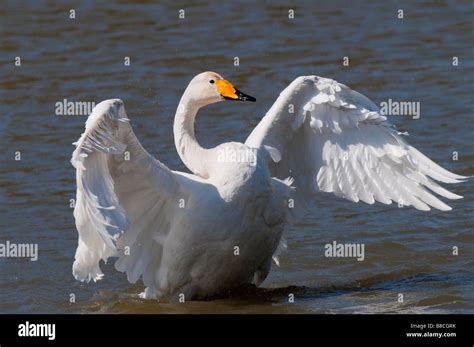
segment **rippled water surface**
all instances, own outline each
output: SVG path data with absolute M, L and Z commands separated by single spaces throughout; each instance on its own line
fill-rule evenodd
M 389 119 L 410 134 L 410 142 L 444 167 L 464 175 L 474 175 L 473 135 L 474 15 L 473 1 L 419 2 L 418 6 L 389 1 L 369 4 L 337 1 L 264 2 L 201 1 L 197 4 L 182 1 L 99 4 L 88 0 L 76 5 L 76 20 L 69 20 L 70 3 L 5 1 L 0 6 L 0 148 L 0 241 L 39 243 L 39 261 L 0 258 L 0 312 L 17 313 L 61 312 L 184 313 L 275 313 L 474 312 L 473 181 L 449 187 L 466 198 L 451 202 L 452 212 L 423 212 L 378 204 L 370 206 L 351 203 L 326 194 L 318 196 L 309 216 L 288 233 L 288 251 L 260 289 L 246 288 L 225 298 L 181 304 L 138 300 L 142 286 L 128 284 L 124 275 L 115 271 L 110 263 L 104 266 L 105 279 L 99 283 L 82 284 L 75 281 L 70 272 L 78 239 L 69 202 L 75 195 L 75 173 L 69 162 L 75 140 L 81 135 L 86 116 L 55 116 L 55 103 L 62 100 L 98 101 L 118 97 L 124 100 L 136 134 L 144 146 L 172 169 L 185 170 L 175 150 L 172 134 L 173 116 L 181 94 L 192 76 L 204 70 L 216 70 L 259 101 L 253 104 L 220 103 L 202 110 L 197 121 L 197 139 L 207 147 L 231 140 L 243 142 L 283 88 L 297 76 L 312 74 L 333 78 L 365 94 L 377 104 L 389 99 L 421 102 L 421 119 L 394 116 Z M 325 258 L 324 245 L 333 241 L 365 243 L 366 260 Z M 342 67 L 343 56 L 350 57 L 350 67 Z M 21 56 L 22 67 L 13 66 L 16 56 Z M 295 9 L 295 20 L 288 19 L 288 9 Z M 185 19 L 178 20 L 178 9 L 185 9 Z M 404 20 L 396 19 L 399 8 L 404 9 Z M 21 151 L 22 161 L 13 160 L 16 151 Z M 288 303 L 288 294 L 295 294 L 295 304 Z M 123 66 L 126 55 L 131 58 L 131 66 Z M 71 293 L 76 295 L 76 304 L 68 303 Z M 459 58 L 459 66 L 452 66 L 453 55 Z M 452 256 L 453 246 L 459 247 L 459 256 Z M 459 161 L 451 160 L 454 150 L 459 154 Z M 404 303 L 397 302 L 399 293 L 404 294 Z M 234 57 L 239 57 L 240 65 L 234 67 Z

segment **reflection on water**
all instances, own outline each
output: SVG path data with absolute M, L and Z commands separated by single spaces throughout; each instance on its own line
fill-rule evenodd
M 473 181 L 452 187 L 453 191 L 466 199 L 452 202 L 453 212 L 422 212 L 389 206 L 352 204 L 329 195 L 319 195 L 309 216 L 288 234 L 289 249 L 261 288 L 249 287 L 212 300 L 183 303 L 144 301 L 136 296 L 144 288 L 129 283 L 107 263 L 103 282 L 84 284 L 73 281 L 71 270 L 77 238 L 69 200 L 75 196 L 75 173 L 69 162 L 73 143 L 83 130 L 84 116 L 59 116 L 54 114 L 57 101 L 96 101 L 118 97 L 123 99 L 135 130 L 144 146 L 172 169 L 185 170 L 173 146 L 172 120 L 179 98 L 190 78 L 203 70 L 215 70 L 231 80 L 237 87 L 257 97 L 257 104 L 221 104 L 208 107 L 199 114 L 196 137 L 207 147 L 227 141 L 243 141 L 286 85 L 299 75 L 315 74 L 336 79 L 369 96 L 377 104 L 388 99 L 420 102 L 421 119 L 399 116 L 389 118 L 403 131 L 408 130 L 411 143 L 448 169 L 464 175 L 474 175 L 471 110 L 473 90 L 472 29 L 473 5 L 469 2 L 426 3 L 419 7 L 404 4 L 405 20 L 396 19 L 397 1 L 361 6 L 341 6 L 333 2 L 300 1 L 295 4 L 295 20 L 288 19 L 288 5 L 274 1 L 264 4 L 203 1 L 199 4 L 142 2 L 133 5 L 123 2 L 105 6 L 87 0 L 76 6 L 76 20 L 68 19 L 70 5 L 41 1 L 23 5 L 13 1 L 0 5 L 1 102 L 0 143 L 3 150 L 0 171 L 0 241 L 38 242 L 40 255 L 38 262 L 0 258 L 0 312 L 17 312 L 236 313 L 473 312 L 473 302 Z M 366 260 L 324 258 L 324 245 L 333 241 L 365 243 Z M 186 9 L 185 20 L 178 20 L 178 9 Z M 15 56 L 21 56 L 22 67 L 13 67 Z M 350 67 L 342 67 L 343 56 L 350 57 Z M 452 56 L 459 57 L 460 65 L 452 67 Z M 16 151 L 21 152 L 22 161 L 12 160 Z M 452 256 L 452 247 L 459 247 L 459 256 Z M 453 151 L 459 152 L 459 161 L 452 161 Z M 130 57 L 131 66 L 124 66 L 124 57 Z M 240 66 L 234 66 L 234 57 L 239 57 Z M 398 294 L 403 294 L 404 302 L 398 302 Z M 290 294 L 294 295 L 294 303 L 289 303 Z M 70 303 L 72 293 L 77 301 Z
M 448 313 L 451 309 L 464 307 L 462 296 L 459 292 L 448 290 L 456 281 L 472 281 L 472 277 L 456 278 L 456 276 L 421 273 L 416 275 L 392 274 L 378 275 L 351 283 L 343 285 L 332 285 L 325 287 L 292 286 L 273 288 L 258 288 L 252 285 L 247 286 L 205 300 L 182 303 L 165 299 L 159 302 L 154 300 L 143 300 L 138 297 L 139 286 L 128 288 L 125 292 L 97 291 L 83 306 L 83 312 L 106 313 L 191 313 L 196 312 L 208 314 L 225 312 L 230 313 L 310 313 L 314 312 L 323 313 L 421 313 L 425 312 L 438 313 Z M 434 292 L 429 298 L 425 298 L 426 293 L 419 288 L 427 285 L 447 289 L 442 295 Z M 404 302 L 398 302 L 398 293 L 410 290 L 409 298 Z M 66 311 L 71 310 L 71 305 L 63 307 Z

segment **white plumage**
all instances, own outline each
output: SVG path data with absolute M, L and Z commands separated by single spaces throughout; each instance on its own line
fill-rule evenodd
M 207 72 L 194 77 L 182 97 L 174 122 L 175 144 L 181 158 L 193 174 L 173 171 L 147 153 L 134 135 L 121 100 L 105 100 L 95 107 L 73 154 L 72 163 L 76 168 L 77 200 L 74 212 L 79 239 L 73 270 L 74 276 L 81 281 L 98 280 L 103 276 L 98 263 L 112 256 L 120 257 L 115 264 L 118 271 L 126 272 L 129 282 L 135 282 L 141 278 L 146 287 L 143 296 L 147 298 L 184 294 L 187 300 L 209 296 L 248 283 L 260 284 L 269 273 L 272 256 L 278 264 L 278 253 L 287 246 L 281 236 L 297 218 L 304 216 L 307 204 L 317 191 L 328 192 L 355 202 L 361 201 L 371 204 L 377 201 L 388 204 L 393 201 L 422 210 L 436 209 L 449 210 L 449 206 L 437 198 L 432 192 L 449 199 L 462 198 L 446 190 L 435 182 L 454 183 L 466 178 L 443 169 L 407 143 L 368 98 L 332 80 L 314 76 L 299 77 L 286 88 L 244 143 L 226 143 L 211 149 L 201 148 L 194 135 L 194 119 L 200 107 L 226 99 L 253 100 L 236 89 L 216 73 Z

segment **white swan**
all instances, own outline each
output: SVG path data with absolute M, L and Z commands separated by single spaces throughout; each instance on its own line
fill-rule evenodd
M 299 76 L 284 90 L 244 144 L 231 142 L 209 149 L 202 148 L 196 140 L 194 133 L 195 116 L 201 107 L 227 99 L 256 101 L 253 97 L 241 93 L 217 73 L 205 72 L 194 77 L 183 94 L 174 121 L 175 144 L 180 157 L 192 174 L 173 171 L 145 151 L 132 131 L 122 100 L 105 100 L 96 106 L 86 122 L 86 129 L 77 143 L 71 162 L 76 167 L 77 197 L 74 213 L 79 239 L 73 270 L 75 278 L 82 281 L 98 280 L 103 276 L 98 263 L 114 255 L 119 257 L 115 264 L 117 270 L 126 272 L 128 280 L 134 284 L 141 276 L 145 287 L 144 298 L 184 295 L 187 300 L 209 296 L 243 284 L 260 284 L 269 272 L 272 258 L 282 246 L 282 235 L 295 220 L 304 214 L 306 204 L 317 191 L 330 192 L 355 202 L 361 201 L 371 204 L 377 201 L 388 204 L 394 201 L 423 210 L 434 208 L 446 211 L 449 207 L 433 195 L 429 190 L 451 200 L 462 197 L 446 190 L 434 182 L 455 183 L 465 178 L 443 169 L 407 143 L 368 98 L 333 80 L 314 76 Z

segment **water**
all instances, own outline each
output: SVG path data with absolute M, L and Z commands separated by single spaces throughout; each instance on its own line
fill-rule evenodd
M 443 166 L 459 174 L 474 175 L 472 104 L 473 100 L 473 6 L 471 1 L 426 2 L 417 6 L 389 1 L 377 4 L 308 1 L 293 3 L 296 19 L 288 20 L 288 5 L 277 2 L 221 2 L 201 1 L 198 6 L 183 2 L 154 3 L 145 1 L 132 5 L 121 2 L 107 5 L 86 1 L 76 6 L 76 20 L 68 19 L 70 3 L 10 1 L 0 4 L 0 89 L 1 121 L 0 241 L 39 243 L 39 261 L 0 258 L 0 313 L 77 312 L 170 313 L 311 313 L 474 312 L 473 181 L 449 187 L 466 198 L 451 202 L 453 212 L 423 212 L 378 204 L 369 206 L 347 202 L 326 194 L 318 196 L 309 216 L 288 233 L 289 251 L 281 258 L 281 268 L 275 266 L 260 290 L 248 288 L 218 300 L 180 304 L 143 301 L 135 296 L 144 288 L 131 284 L 109 264 L 103 267 L 106 279 L 96 284 L 82 284 L 75 281 L 70 272 L 78 239 L 69 202 L 75 195 L 75 175 L 69 162 L 74 142 L 83 130 L 85 116 L 56 116 L 54 103 L 64 100 L 97 101 L 118 97 L 124 100 L 136 133 L 145 148 L 171 168 L 185 170 L 175 150 L 172 134 L 173 116 L 181 94 L 191 78 L 200 71 L 213 70 L 225 76 L 241 90 L 257 97 L 255 104 L 222 103 L 208 107 L 198 115 L 197 137 L 204 146 L 213 146 L 228 140 L 243 141 L 284 87 L 298 75 L 315 74 L 336 79 L 369 96 L 377 104 L 388 99 L 421 102 L 421 118 L 397 117 L 390 119 L 411 134 L 411 143 Z M 324 258 L 324 245 L 333 241 L 366 243 L 366 260 Z M 396 19 L 396 10 L 403 7 L 405 19 Z M 342 56 L 350 57 L 350 67 L 342 67 Z M 13 67 L 15 56 L 21 56 L 22 67 Z M 178 9 L 185 8 L 185 20 L 178 20 Z M 21 151 L 22 161 L 13 160 L 15 151 Z M 129 68 L 123 65 L 125 55 L 132 59 Z M 452 67 L 452 56 L 459 57 L 459 66 Z M 295 294 L 295 304 L 288 304 L 288 294 Z M 459 256 L 452 256 L 452 246 L 459 247 Z M 459 161 L 452 161 L 453 150 L 459 153 Z M 236 56 L 240 58 L 240 67 L 232 65 Z M 404 303 L 397 302 L 398 294 L 404 294 Z M 68 302 L 73 293 L 77 303 Z

